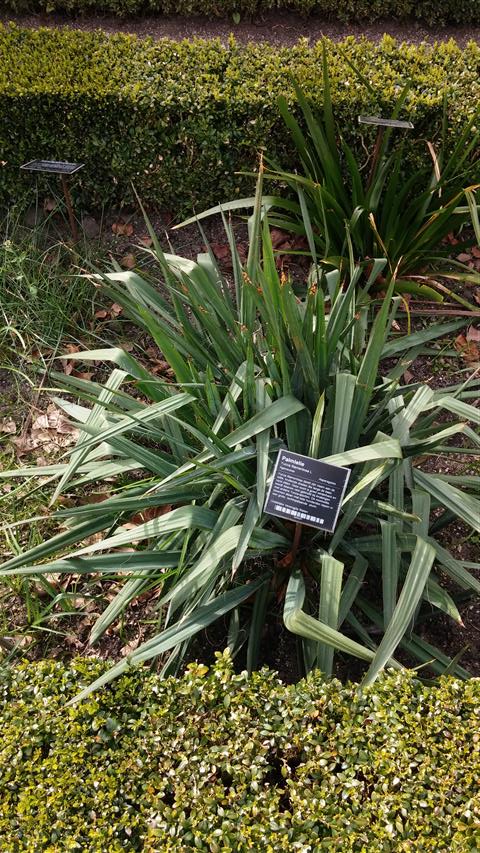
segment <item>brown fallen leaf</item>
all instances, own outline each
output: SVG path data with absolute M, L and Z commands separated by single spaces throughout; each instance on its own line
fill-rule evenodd
M 122 646 L 120 650 L 120 654 L 125 657 L 133 652 L 138 647 L 141 638 L 137 637 L 127 643 L 123 646 Z
M 59 495 L 56 500 L 56 504 L 63 507 L 67 508 L 71 508 L 77 505 L 77 504 L 73 497 L 65 495 Z
M 465 252 L 462 253 L 461 253 L 457 256 L 457 260 L 463 263 L 467 263 L 471 261 L 472 259 L 470 254 Z
M 120 315 L 123 311 L 123 307 L 119 304 L 117 303 L 113 303 L 110 307 L 110 311 L 111 315 L 115 317 Z
M 0 433 L 7 434 L 15 434 L 17 429 L 14 421 L 10 418 L 3 418 L 0 422 Z
M 40 359 L 49 358 L 52 354 L 52 349 L 48 348 L 41 348 L 34 346 L 31 351 L 30 356 L 27 355 L 23 356 L 30 364 L 37 361 Z
M 451 245 L 457 245 L 460 241 L 454 236 L 453 232 L 449 232 L 445 238 L 443 242 L 449 243 Z
M 210 246 L 217 260 L 224 260 L 231 257 L 231 255 L 229 246 L 227 244 L 211 243 Z
M 102 502 L 110 497 L 112 495 L 109 493 L 91 493 L 82 496 L 82 504 L 97 504 Z
M 57 207 L 57 202 L 52 198 L 45 198 L 43 204 L 43 208 L 45 212 L 53 212 Z
M 471 250 L 471 253 L 475 258 L 480 259 L 480 246 L 473 246 Z
M 285 243 L 290 239 L 289 233 L 278 228 L 272 228 L 270 231 L 270 235 L 272 243 L 272 247 L 275 249 L 283 248 Z
M 133 269 L 136 264 L 136 258 L 132 253 L 128 253 L 121 258 L 120 263 L 121 266 L 126 269 Z
M 165 375 L 168 378 L 174 378 L 175 375 L 168 362 L 162 358 L 159 350 L 154 347 L 148 347 L 145 354 L 148 355 L 149 359 L 148 367 L 151 372 L 155 374 Z
M 409 370 L 405 370 L 403 374 L 403 377 L 404 381 L 408 384 L 413 380 L 414 376 Z
M 29 431 L 22 433 L 19 437 L 12 438 L 12 442 L 16 448 L 17 455 L 21 456 L 41 448 L 42 453 L 45 457 L 57 453 L 61 450 L 75 443 L 78 439 L 79 431 L 73 424 L 69 423 L 65 415 L 54 404 L 50 404 L 45 412 L 32 421 Z
M 89 372 L 74 370 L 72 370 L 71 375 L 72 375 L 77 378 L 88 381 L 91 380 L 94 375 L 94 372 Z
M 476 288 L 474 292 L 474 298 L 478 305 L 479 304 L 480 306 L 480 288 Z
M 152 346 L 149 346 L 145 351 L 145 353 L 148 357 L 154 361 L 158 361 L 160 358 L 161 354 L 160 350 L 156 347 Z
M 112 233 L 118 236 L 132 236 L 134 232 L 134 226 L 130 223 L 126 223 L 122 221 L 112 223 Z
M 465 336 L 461 334 L 456 338 L 454 343 L 455 347 L 464 360 L 469 364 L 480 362 L 480 351 L 475 342 L 467 340 Z
M 477 343 L 480 342 L 480 328 L 471 325 L 467 331 L 466 338 L 468 342 L 473 342 Z
M 32 422 L 32 431 L 48 429 L 52 429 L 61 434 L 67 434 L 78 433 L 77 428 L 67 420 L 60 410 L 53 405 L 50 405 L 47 410 L 47 413 L 40 415 L 36 420 Z
M 138 238 L 138 242 L 144 247 L 147 248 L 151 247 L 153 242 L 152 238 L 148 235 L 143 235 Z
M 98 319 L 104 319 L 108 317 L 108 312 L 104 309 L 99 309 L 95 312 L 94 317 Z
M 147 521 L 149 521 L 166 514 L 172 510 L 172 506 L 168 504 L 160 506 L 147 508 L 144 510 L 137 513 L 131 518 L 130 522 L 122 526 L 128 528 L 137 526 Z
M 149 367 L 150 371 L 155 374 L 159 374 L 166 373 L 170 370 L 169 365 L 166 361 L 159 360 L 152 363 Z

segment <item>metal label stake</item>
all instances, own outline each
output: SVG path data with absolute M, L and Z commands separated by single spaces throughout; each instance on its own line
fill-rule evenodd
M 65 201 L 68 213 L 70 226 L 74 242 L 78 242 L 78 232 L 73 210 L 72 200 L 69 188 L 67 182 L 67 176 L 71 176 L 83 168 L 86 165 L 82 163 L 74 163 L 63 161 L 52 161 L 36 159 L 22 165 L 19 169 L 29 171 L 56 174 L 60 175 Z
M 361 124 L 373 125 L 378 128 L 376 140 L 374 149 L 371 169 L 368 184 L 370 186 L 380 154 L 385 128 L 394 128 L 406 130 L 414 128 L 414 125 L 409 121 L 389 119 L 385 119 L 380 117 L 370 116 L 358 116 L 358 122 Z

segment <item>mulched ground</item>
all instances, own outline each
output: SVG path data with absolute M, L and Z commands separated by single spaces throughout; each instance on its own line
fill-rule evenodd
M 348 36 L 363 37 L 376 42 L 387 34 L 401 41 L 413 43 L 455 40 L 461 46 L 472 40 L 480 44 L 480 27 L 463 26 L 458 27 L 430 28 L 417 22 L 386 20 L 365 24 L 346 23 L 315 16 L 303 19 L 294 13 L 271 12 L 255 20 L 244 20 L 236 24 L 228 20 L 211 20 L 200 17 L 184 18 L 176 15 L 167 18 L 148 16 L 136 17 L 123 20 L 114 16 L 70 17 L 60 14 L 49 14 L 19 15 L 3 12 L 0 16 L 2 22 L 13 21 L 22 27 L 37 28 L 42 26 L 55 27 L 68 27 L 85 31 L 100 29 L 108 33 L 123 32 L 156 39 L 168 38 L 176 40 L 198 38 L 218 38 L 225 43 L 232 33 L 239 43 L 265 42 L 277 45 L 293 45 L 302 37 L 313 43 L 326 36 L 335 41 L 341 40 Z

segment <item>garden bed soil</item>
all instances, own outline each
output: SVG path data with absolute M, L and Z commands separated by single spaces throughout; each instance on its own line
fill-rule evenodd
M 123 19 L 113 16 L 71 17 L 57 13 L 25 14 L 0 13 L 0 22 L 14 21 L 19 26 L 30 28 L 47 27 L 67 27 L 86 31 L 101 30 L 107 33 L 123 32 L 156 40 L 166 38 L 176 40 L 199 38 L 205 39 L 218 38 L 225 44 L 232 34 L 239 43 L 264 42 L 281 46 L 291 46 L 303 37 L 313 43 L 326 37 L 338 42 L 349 36 L 368 39 L 377 43 L 386 33 L 397 40 L 417 44 L 423 41 L 429 42 L 454 40 L 462 47 L 470 41 L 480 42 L 480 27 L 466 26 L 428 27 L 415 21 L 386 19 L 372 23 L 346 23 L 313 15 L 304 19 L 297 14 L 273 11 L 252 20 L 245 19 L 236 24 L 229 20 L 174 16 L 167 17 L 145 16 Z

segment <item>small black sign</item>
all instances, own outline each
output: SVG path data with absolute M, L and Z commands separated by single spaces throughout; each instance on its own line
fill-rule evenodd
M 282 449 L 279 451 L 264 509 L 266 513 L 331 532 L 335 529 L 341 505 L 350 473 L 349 469 Z
M 19 168 L 23 170 L 44 172 L 56 174 L 62 174 L 71 175 L 83 168 L 85 164 L 73 163 L 62 161 L 54 161 L 40 160 L 36 159 L 24 164 Z
M 372 116 L 358 116 L 359 123 L 373 125 L 381 127 L 387 127 L 403 129 L 413 129 L 414 125 L 409 121 L 388 119 Z

